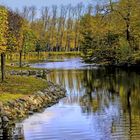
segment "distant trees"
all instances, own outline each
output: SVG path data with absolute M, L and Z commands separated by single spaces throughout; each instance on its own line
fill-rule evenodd
M 12 61 L 13 55 L 13 53 L 19 53 L 19 66 L 22 67 L 22 62 L 23 56 L 24 54 L 24 59 L 26 59 L 26 55 L 30 52 L 37 52 L 39 58 L 39 53 L 42 51 L 75 51 L 79 50 L 79 43 L 80 31 L 79 33 L 80 25 L 80 19 L 83 8 L 82 4 L 80 4 L 75 7 L 74 7 L 70 5 L 64 6 L 62 5 L 60 9 L 55 5 L 51 7 L 43 7 L 41 10 L 41 17 L 37 19 L 37 11 L 36 7 L 32 6 L 30 7 L 24 6 L 23 10 L 19 10 L 13 11 L 8 9 L 3 6 L 0 6 L 0 43 L 1 65 L 2 81 L 4 81 L 5 73 L 4 67 L 5 63 L 5 53 L 6 55 L 6 52 Z
M 56 5 L 54 5 L 51 7 L 42 7 L 41 12 L 41 17 L 37 19 L 36 17 L 35 19 L 36 13 L 36 8 L 34 7 L 24 7 L 20 14 L 22 17 L 26 19 L 29 23 L 30 28 L 34 31 L 38 41 L 36 42 L 43 42 L 43 44 L 41 44 L 42 51 L 75 51 L 79 50 L 80 46 L 79 42 L 80 38 L 80 18 L 84 12 L 84 7 L 82 3 L 79 4 L 75 6 L 69 5 L 64 6 L 63 4 L 59 9 Z
M 138 0 L 120 0 L 116 2 L 110 0 L 105 4 L 98 5 L 94 8 L 96 9 L 94 14 L 84 14 L 82 18 L 81 19 L 81 30 L 80 32 L 82 36 L 81 47 L 83 51 L 83 56 L 86 61 L 92 61 L 98 63 L 118 65 L 122 65 L 137 64 L 140 62 L 140 58 L 139 53 L 140 55 L 139 45 L 140 47 L 139 32 L 140 28 L 139 24 L 138 24 L 140 20 L 139 13 L 140 7 L 139 9 L 140 3 Z
M 82 55 L 85 61 L 89 61 L 98 63 L 111 64 L 115 65 L 118 64 L 136 64 L 140 63 L 140 4 L 139 0 L 106 0 L 106 3 L 98 3 L 95 7 L 91 4 L 85 6 L 81 3 L 77 4 L 76 6 L 68 5 L 59 7 L 55 5 L 51 7 L 44 7 L 40 10 L 40 14 L 37 14 L 38 10 L 33 6 L 28 7 L 26 6 L 21 10 L 12 11 L 0 5 L 0 48 L 1 60 L 2 82 L 4 79 L 4 72 L 5 54 L 8 53 L 11 60 L 14 52 L 19 53 L 19 66 L 22 67 L 22 56 L 25 60 L 29 52 L 37 52 L 39 59 L 40 51 L 81 51 L 84 53 Z

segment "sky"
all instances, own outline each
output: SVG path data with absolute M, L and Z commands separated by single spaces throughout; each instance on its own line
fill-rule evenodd
M 70 4 L 75 5 L 78 3 L 82 2 L 86 4 L 91 3 L 92 0 L 0 0 L 0 4 L 3 5 L 7 6 L 13 9 L 19 8 L 20 9 L 24 6 L 36 6 L 39 10 L 41 7 L 48 6 L 57 5 L 59 6 L 63 4 L 64 5 Z

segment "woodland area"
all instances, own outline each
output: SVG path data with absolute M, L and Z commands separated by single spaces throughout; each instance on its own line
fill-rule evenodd
M 22 67 L 22 55 L 25 59 L 28 53 L 32 53 L 37 52 L 39 56 L 39 52 L 48 52 L 52 51 L 61 52 L 78 51 L 82 52 L 81 55 L 86 62 L 91 62 L 109 65 L 135 65 L 140 63 L 140 0 L 121 0 L 117 1 L 107 0 L 104 3 L 93 6 L 93 3 L 86 6 L 81 3 L 75 6 L 69 5 L 59 7 L 55 5 L 51 7 L 43 7 L 39 10 L 39 14 L 37 8 L 33 6 L 29 7 L 25 6 L 22 10 L 18 10 L 13 11 L 3 6 L 0 6 L 0 42 L 1 64 L 2 81 L 4 80 L 5 66 L 5 58 L 12 60 L 12 56 L 15 52 L 19 54 L 19 66 Z
M 120 0 L 116 2 L 109 0 L 107 4 L 103 5 L 98 5 L 95 7 L 96 9 L 94 14 L 84 14 L 81 18 L 80 22 L 81 34 L 82 38 L 80 46 L 83 51 L 83 56 L 87 62 L 88 61 L 89 61 L 106 65 L 128 66 L 129 65 L 138 65 L 140 62 L 140 1 L 138 0 Z

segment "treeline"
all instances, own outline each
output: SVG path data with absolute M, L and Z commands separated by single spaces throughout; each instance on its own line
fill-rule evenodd
M 75 6 L 70 5 L 72 4 L 67 5 L 63 5 L 59 7 L 56 5 L 51 6 L 53 7 L 42 7 L 40 10 L 33 6 L 29 7 L 25 6 L 21 11 L 17 10 L 16 12 L 27 22 L 26 25 L 28 24 L 29 29 L 32 31 L 36 42 L 35 47 L 30 47 L 28 43 L 25 45 L 29 47 L 24 47 L 24 52 L 31 51 L 62 51 L 66 52 L 73 51 L 79 51 L 80 49 L 80 20 L 82 16 L 90 11 L 91 5 L 85 6 L 81 3 L 80 3 Z M 26 36 L 28 35 L 27 30 L 25 33 Z M 25 42 L 29 42 L 27 39 Z M 29 38 L 27 37 L 24 39 Z
M 85 61 L 114 65 L 119 65 L 140 64 L 140 0 L 118 0 L 115 2 L 111 0 L 105 0 L 102 3 L 95 5 L 90 4 L 86 6 L 80 3 L 75 6 L 69 5 L 59 7 L 55 5 L 51 7 L 43 7 L 39 11 L 35 6 L 27 7 L 26 6 L 21 10 L 13 11 L 3 6 L 0 6 L 0 50 L 1 58 L 2 80 L 4 79 L 4 74 L 5 54 L 12 60 L 13 53 L 19 53 L 19 66 L 22 67 L 22 57 L 26 58 L 27 53 L 37 52 L 39 57 L 40 52 L 44 51 L 48 52 L 49 51 L 62 51 L 66 52 L 73 51 L 83 51 L 82 55 Z
M 58 7 L 55 5 L 51 7 L 44 7 L 40 9 L 40 13 L 38 13 L 39 10 L 35 7 L 34 6 L 28 7 L 25 6 L 22 10 L 18 10 L 14 11 L 7 8 L 3 6 L 0 6 L 0 44 L 1 64 L 2 76 L 2 80 L 3 82 L 5 76 L 4 75 L 5 56 L 6 54 L 11 61 L 14 53 L 19 53 L 19 66 L 22 67 L 22 57 L 26 58 L 26 55 L 30 52 L 38 52 L 38 56 L 41 51 L 62 51 L 66 52 L 73 51 L 79 51 L 80 49 L 80 22 L 81 16 L 85 13 L 89 11 L 90 7 L 90 6 L 85 7 L 81 2 L 79 5 L 73 6 L 70 5 Z
M 77 6 L 73 7 L 70 5 L 58 7 L 55 5 L 50 8 L 51 7 L 43 7 L 40 11 L 40 18 L 36 19 L 37 9 L 34 7 L 24 7 L 22 12 L 21 13 L 22 17 L 28 20 L 30 24 L 30 28 L 38 35 L 39 39 L 37 43 L 36 50 L 51 51 L 78 51 L 79 49 L 79 30 L 80 18 L 82 14 L 83 6 L 82 4 L 78 4 Z
M 86 14 L 82 17 L 80 22 L 81 27 L 81 31 L 80 32 L 82 37 L 81 44 L 81 48 L 83 51 L 83 57 L 85 61 L 92 62 L 109 65 L 116 65 L 120 66 L 129 65 L 136 65 L 140 64 L 140 1 L 138 0 L 119 0 L 115 2 L 111 1 L 113 0 L 109 0 L 105 3 L 100 5 L 96 5 L 94 14 Z

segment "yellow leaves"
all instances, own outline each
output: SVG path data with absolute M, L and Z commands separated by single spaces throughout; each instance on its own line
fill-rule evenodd
M 7 18 L 8 20 L 8 13 L 6 9 L 4 8 L 6 7 L 0 7 L 0 27 L 1 25 L 0 30 L 0 53 L 5 51 L 6 50 L 7 40 L 7 35 L 8 23 Z
M 25 26 L 23 18 L 18 14 L 13 12 L 14 11 L 9 11 L 8 14 L 8 23 L 9 21 L 8 26 L 9 26 L 8 35 L 8 51 L 17 51 L 22 50 L 23 44 L 23 31 L 25 27 L 26 29 L 26 26 Z
M 6 46 L 0 46 L 0 53 L 7 51 L 6 50 Z

